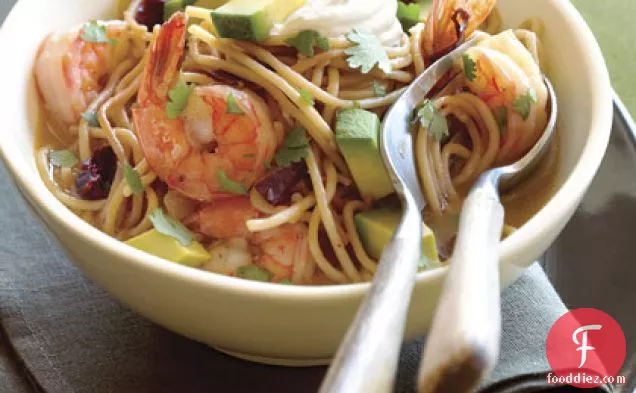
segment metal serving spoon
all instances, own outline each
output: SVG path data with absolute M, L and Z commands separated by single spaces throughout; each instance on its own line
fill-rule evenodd
M 493 369 L 498 359 L 501 327 L 500 311 L 499 262 L 498 248 L 504 223 L 504 209 L 500 201 L 499 188 L 508 189 L 519 183 L 532 172 L 547 152 L 554 135 L 558 109 L 554 89 L 548 78 L 543 78 L 548 91 L 550 116 L 543 134 L 531 150 L 518 161 L 510 165 L 491 169 L 483 173 L 473 186 L 462 207 L 457 238 L 448 273 L 432 325 L 428 334 L 419 376 L 419 393 L 440 392 L 462 393 L 476 390 L 482 378 Z
M 381 151 L 388 171 L 403 206 L 403 217 L 392 239 L 383 252 L 371 287 L 344 339 L 320 388 L 319 393 L 387 393 L 393 391 L 400 347 L 403 339 L 405 321 L 421 253 L 422 221 L 421 213 L 426 204 L 420 188 L 414 157 L 410 121 L 413 111 L 465 51 L 477 43 L 478 38 L 474 37 L 440 59 L 415 80 L 390 110 L 384 120 L 381 135 Z M 552 114 L 549 124 L 542 138 L 527 156 L 512 166 L 486 172 L 466 201 L 462 217 L 456 251 L 429 339 L 420 379 L 422 392 L 448 387 L 455 391 L 449 383 L 457 375 L 464 375 L 447 366 L 459 365 L 458 370 L 470 370 L 466 385 L 473 386 L 495 363 L 498 353 L 500 325 L 497 245 L 503 224 L 503 209 L 498 199 L 497 184 L 500 179 L 511 180 L 515 175 L 526 171 L 539 160 L 552 136 L 556 115 L 556 99 L 548 81 Z M 467 237 L 467 231 L 480 230 L 476 238 Z M 481 262 L 468 261 L 475 255 L 480 255 Z

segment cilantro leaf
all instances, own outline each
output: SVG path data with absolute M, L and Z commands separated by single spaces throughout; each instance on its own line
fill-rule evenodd
M 139 175 L 137 171 L 127 163 L 123 166 L 123 173 L 128 185 L 132 191 L 135 195 L 139 195 L 143 192 L 144 188 Z
M 288 279 L 284 279 L 280 281 L 279 284 L 286 285 L 294 285 L 292 281 Z
M 301 54 L 307 57 L 313 57 L 315 53 L 314 47 L 316 46 L 325 52 L 330 49 L 329 40 L 318 32 L 314 30 L 304 30 L 299 32 L 296 37 L 288 39 L 286 43 L 295 48 Z
M 305 102 L 309 105 L 314 106 L 315 102 L 313 97 L 309 91 L 305 89 L 299 89 L 299 91 L 300 95 L 304 102 Z
M 49 150 L 49 157 L 50 163 L 54 166 L 61 168 L 71 168 L 78 164 L 79 160 L 71 151 L 67 150 L 59 150 L 61 151 Z
M 386 96 L 387 92 L 387 90 L 386 86 L 374 80 L 372 86 L 374 94 L 377 97 L 382 97 Z
M 301 127 L 294 127 L 285 137 L 283 147 L 276 153 L 275 158 L 278 167 L 286 167 L 296 162 L 300 162 L 308 156 L 309 150 L 309 141 L 306 134 L 306 130 Z
M 466 54 L 465 53 L 462 57 L 464 73 L 467 80 L 472 81 L 476 78 L 476 74 L 477 70 L 476 67 L 476 63 L 471 57 Z
M 272 278 L 272 274 L 268 271 L 256 265 L 245 265 L 237 268 L 236 273 L 237 277 L 238 277 L 254 281 L 270 282 Z
M 103 44 L 104 43 L 113 45 L 117 43 L 117 40 L 108 38 L 106 28 L 105 26 L 98 23 L 98 22 L 94 20 L 83 25 L 81 37 L 85 42 Z
M 507 126 L 508 120 L 508 110 L 505 106 L 501 106 L 494 109 L 493 113 L 497 122 L 499 126 L 500 134 L 504 134 Z
M 429 134 L 438 141 L 449 135 L 448 125 L 445 117 L 437 110 L 432 101 L 425 99 L 415 110 L 414 121 L 419 123 L 422 127 L 426 128 Z
M 347 59 L 348 66 L 354 69 L 360 68 L 361 72 L 365 74 L 369 72 L 377 65 L 379 69 L 386 73 L 392 72 L 392 66 L 386 51 L 377 37 L 367 30 L 359 29 L 354 29 L 353 31 L 346 34 L 346 38 L 355 45 L 349 48 L 345 49 L 345 53 L 350 56 Z
M 233 94 L 229 93 L 227 97 L 227 111 L 226 113 L 230 114 L 243 115 L 244 113 L 243 111 L 238 104 Z
M 169 90 L 168 94 L 169 100 L 166 106 L 166 113 L 169 119 L 177 119 L 185 109 L 187 105 L 189 97 L 193 90 L 191 86 L 187 85 L 181 77 L 179 79 L 173 88 Z
M 248 195 L 248 189 L 243 185 L 230 179 L 223 170 L 219 171 L 217 176 L 223 190 L 230 193 L 240 195 Z
M 513 103 L 513 108 L 525 121 L 529 116 L 532 103 L 536 103 L 536 98 L 534 94 L 530 89 L 525 94 L 517 99 Z
M 97 115 L 98 114 L 94 111 L 87 111 L 80 114 L 81 118 L 85 120 L 88 124 L 89 126 L 94 127 L 99 127 L 100 125 Z
M 263 164 L 265 168 L 265 169 L 269 170 L 272 169 L 272 166 L 270 162 L 266 161 L 264 161 Z
M 194 236 L 184 225 L 175 219 L 165 214 L 162 208 L 157 208 L 149 214 L 149 218 L 155 228 L 158 232 L 175 239 L 186 248 L 193 242 Z

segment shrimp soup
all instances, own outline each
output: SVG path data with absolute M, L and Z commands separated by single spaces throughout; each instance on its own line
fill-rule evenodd
M 429 11 L 421 9 L 418 17 L 398 11 L 397 1 L 352 0 L 337 2 L 271 1 L 279 12 L 254 14 L 267 29 L 234 29 L 229 10 L 241 2 L 230 0 L 212 11 L 203 0 L 179 9 L 165 9 L 162 2 L 135 0 L 124 10 L 120 20 L 94 21 L 49 35 L 43 42 L 37 56 L 34 71 L 41 100 L 43 120 L 36 139 L 36 163 L 49 190 L 74 213 L 97 228 L 131 246 L 173 262 L 219 274 L 272 283 L 306 285 L 355 283 L 372 279 L 383 248 L 397 225 L 401 212 L 378 148 L 378 130 L 385 112 L 418 74 L 469 37 L 478 36 L 480 42 L 463 56 L 437 94 L 418 105 L 413 114 L 413 138 L 422 191 L 427 201 L 422 270 L 435 268 L 449 262 L 463 199 L 477 177 L 488 168 L 515 161 L 526 153 L 540 137 L 548 117 L 539 21 L 531 21 L 516 29 L 502 31 L 495 0 L 464 1 L 461 8 L 451 0 L 434 0 Z M 503 196 L 507 237 L 537 212 L 552 195 L 556 184 L 559 144 L 556 140 L 543 162 L 530 178 Z M 343 12 L 360 18 L 338 19 Z

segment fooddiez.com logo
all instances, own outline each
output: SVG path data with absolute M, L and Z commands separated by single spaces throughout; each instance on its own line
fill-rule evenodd
M 602 311 L 590 308 L 583 308 L 568 312 L 556 321 L 549 332 L 546 344 L 546 352 L 549 363 L 554 372 L 548 375 L 548 383 L 567 384 L 580 388 L 592 388 L 607 384 L 617 384 L 624 383 L 624 376 L 617 375 L 623 365 L 626 355 L 626 342 L 624 333 L 618 323 L 610 316 Z

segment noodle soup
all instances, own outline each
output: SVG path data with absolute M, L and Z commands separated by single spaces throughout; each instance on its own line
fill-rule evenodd
M 494 1 L 475 1 L 471 11 L 453 8 L 453 1 L 434 1 L 430 13 L 398 11 L 397 2 L 351 0 L 344 2 L 311 0 L 285 3 L 267 31 L 236 29 L 231 0 L 212 12 L 199 3 L 167 11 L 162 3 L 136 1 L 126 7 L 121 20 L 90 22 L 71 30 L 52 34 L 43 43 L 34 69 L 42 102 L 43 120 L 35 146 L 38 168 L 49 190 L 74 213 L 109 235 L 152 254 L 210 272 L 282 284 L 340 284 L 370 280 L 376 268 L 379 249 L 400 211 L 377 150 L 377 134 L 383 114 L 417 75 L 471 34 L 481 35 L 481 43 L 458 63 L 442 90 L 414 110 L 413 129 L 422 188 L 428 203 L 422 221 L 430 228 L 421 269 L 435 268 L 450 258 L 461 203 L 472 182 L 487 168 L 515 160 L 529 150 L 546 125 L 545 93 L 537 82 L 543 65 L 538 21 L 530 21 L 515 30 L 502 31 Z M 537 212 L 551 196 L 556 183 L 557 142 L 533 176 L 502 197 L 506 212 L 506 237 Z M 361 13 L 344 28 L 342 23 L 321 23 L 346 11 Z M 368 25 L 369 13 L 379 15 Z M 384 218 L 370 220 L 380 210 Z

